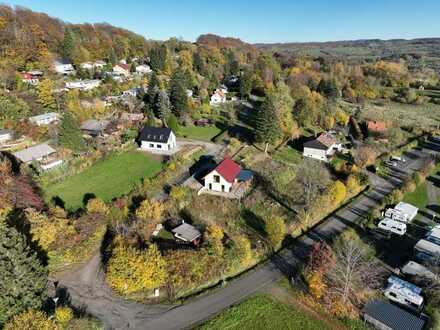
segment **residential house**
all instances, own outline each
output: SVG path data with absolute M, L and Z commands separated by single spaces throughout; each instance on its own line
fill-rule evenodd
M 208 190 L 209 191 L 229 193 L 239 190 L 240 187 L 244 191 L 247 187 L 249 182 L 252 180 L 253 174 L 251 171 L 241 169 L 241 166 L 229 158 L 224 158 L 216 167 L 203 177 L 203 181 L 204 191 Z
M 120 115 L 119 119 L 122 121 L 129 122 L 141 122 L 144 118 L 144 114 L 140 113 L 134 113 L 124 112 Z
M 0 129 L 0 144 L 4 143 L 8 141 L 13 140 L 14 136 L 14 132 L 12 130 L 4 129 Z
M 59 74 L 66 75 L 74 74 L 75 72 L 73 65 L 69 62 L 65 60 L 58 60 L 53 63 L 53 68 L 55 72 Z
M 106 64 L 106 62 L 102 61 L 98 60 L 100 61 L 90 62 L 84 62 L 80 64 L 80 67 L 85 70 L 87 70 L 102 69 Z
M 387 130 L 387 125 L 385 122 L 381 121 L 369 121 L 367 122 L 367 126 L 368 134 L 371 135 L 376 136 L 380 136 L 385 134 Z
M 374 300 L 365 305 L 362 311 L 363 317 L 365 321 L 371 324 L 374 328 L 382 330 L 424 330 L 426 321 L 416 315 L 385 301 Z
M 176 139 L 175 135 L 170 128 L 163 128 L 147 126 L 144 126 L 140 133 L 139 138 L 139 143 L 141 149 L 154 152 L 168 151 L 172 151 L 177 147 Z
M 176 238 L 185 242 L 191 243 L 197 246 L 200 241 L 201 236 L 201 232 L 191 225 L 186 223 L 182 223 L 182 224 L 171 230 Z
M 303 156 L 320 160 L 324 161 L 328 161 L 330 157 L 332 157 L 336 151 L 342 150 L 342 146 L 334 135 L 327 132 L 324 132 L 317 138 L 308 142 L 304 143 L 304 147 Z
M 130 66 L 126 64 L 121 63 L 116 65 L 113 68 L 113 72 L 114 74 L 127 77 L 130 76 Z
M 58 113 L 54 112 L 49 112 L 51 113 L 47 113 L 31 117 L 29 117 L 29 122 L 30 122 L 38 126 L 47 125 L 56 122 L 60 119 L 60 115 Z
M 151 73 L 152 71 L 150 67 L 151 66 L 145 65 L 147 64 L 143 64 L 141 65 L 137 65 L 135 68 L 136 73 L 141 74 L 141 75 Z
M 65 87 L 68 89 L 78 89 L 84 91 L 91 90 L 100 86 L 101 85 L 101 81 L 96 79 L 92 80 L 79 80 L 68 82 L 65 83 Z
M 13 154 L 17 159 L 26 164 L 28 164 L 34 161 L 38 162 L 43 170 L 48 170 L 58 166 L 62 164 L 64 160 L 57 158 L 56 150 L 51 147 L 47 144 L 39 144 L 14 153 Z
M 110 123 L 108 120 L 102 120 L 90 119 L 83 122 L 80 127 L 81 131 L 85 134 L 90 136 L 95 137 L 103 135 L 104 132 L 107 127 Z
M 226 102 L 226 93 L 221 89 L 216 89 L 212 95 L 211 94 L 210 103 L 212 105 L 216 105 L 221 104 Z
M 131 89 L 125 91 L 124 90 L 122 95 L 125 97 L 136 97 L 138 96 L 140 92 L 140 88 L 133 88 Z
M 36 85 L 39 83 L 39 79 L 42 77 L 43 73 L 42 71 L 38 71 L 37 70 L 33 71 L 24 72 L 20 75 L 22 75 L 22 82 L 35 86 Z

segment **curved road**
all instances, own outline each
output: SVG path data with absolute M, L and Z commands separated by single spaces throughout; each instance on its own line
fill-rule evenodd
M 98 254 L 88 263 L 74 272 L 58 280 L 61 288 L 66 288 L 74 305 L 84 306 L 86 311 L 102 320 L 108 329 L 153 329 L 157 330 L 186 329 L 193 327 L 214 316 L 234 304 L 251 295 L 265 286 L 278 280 L 284 276 L 291 277 L 304 258 L 309 247 L 317 240 L 330 239 L 344 231 L 347 227 L 354 226 L 372 208 L 378 205 L 383 198 L 389 194 L 392 189 L 400 184 L 405 177 L 421 167 L 424 160 L 430 155 L 424 150 L 413 150 L 408 155 L 408 160 L 403 167 L 391 169 L 391 174 L 387 180 L 380 178 L 375 175 L 370 175 L 371 189 L 360 196 L 299 238 L 291 245 L 282 250 L 270 260 L 223 286 L 198 297 L 188 300 L 184 304 L 176 306 L 158 305 L 145 305 L 133 302 L 114 296 L 104 283 Z

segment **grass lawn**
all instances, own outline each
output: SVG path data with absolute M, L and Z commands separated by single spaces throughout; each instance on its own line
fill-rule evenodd
M 426 183 L 422 183 L 416 187 L 415 191 L 406 194 L 404 197 L 403 201 L 411 204 L 419 208 L 420 209 L 425 209 L 428 202 L 427 188 Z
M 320 330 L 328 329 L 327 325 L 322 321 L 311 317 L 295 309 L 291 306 L 274 300 L 268 296 L 262 295 L 258 295 L 244 301 L 244 302 L 232 307 L 213 319 L 203 325 L 198 329 L 229 329 L 251 329 L 255 330 L 262 329 L 290 329 L 294 330 L 299 329 L 303 330 L 322 329 Z
M 83 199 L 86 194 L 91 193 L 105 201 L 109 201 L 114 198 L 129 193 L 142 178 L 151 177 L 157 174 L 161 169 L 161 163 L 140 152 L 133 151 L 129 151 L 124 153 L 112 155 L 109 157 L 98 162 L 94 165 L 77 174 L 71 176 L 58 183 L 43 187 L 46 200 L 49 201 L 56 196 L 60 197 L 65 203 L 65 208 L 69 210 L 75 210 L 83 206 Z
M 276 151 L 273 155 L 272 158 L 276 161 L 290 165 L 293 164 L 297 164 L 301 162 L 302 160 L 302 154 L 297 150 L 289 146 L 284 146 Z
M 221 133 L 221 129 L 215 126 L 181 126 L 178 132 L 178 136 L 186 138 L 199 140 L 204 141 L 210 141 L 216 136 Z

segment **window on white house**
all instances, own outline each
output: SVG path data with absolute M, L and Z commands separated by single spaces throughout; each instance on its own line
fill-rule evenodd
M 220 181 L 220 176 L 218 175 L 214 175 L 213 179 L 214 177 L 214 182 L 219 183 Z
M 160 149 L 162 148 L 162 145 L 158 144 L 157 143 L 157 148 Z
M 150 143 L 149 146 L 150 148 L 154 148 L 154 144 Z

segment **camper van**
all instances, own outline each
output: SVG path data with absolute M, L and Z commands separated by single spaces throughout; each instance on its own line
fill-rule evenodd
M 403 274 L 407 276 L 422 276 L 428 278 L 436 278 L 436 275 L 424 266 L 414 261 L 408 261 L 401 269 L 402 274 Z
M 388 286 L 384 291 L 384 295 L 390 300 L 397 303 L 415 310 L 421 310 L 423 306 L 424 298 L 421 296 L 422 290 L 421 288 L 411 283 L 394 276 L 390 276 L 388 279 Z
M 398 221 L 406 223 L 408 222 L 408 217 L 406 214 L 399 210 L 389 208 L 385 211 L 384 216 L 387 218 Z
M 440 259 L 440 245 L 434 243 L 430 241 L 425 239 L 422 239 L 418 241 L 414 247 L 414 252 L 418 259 L 424 262 L 433 262 L 437 263 Z
M 387 218 L 385 218 L 379 222 L 378 227 L 384 230 L 386 230 L 396 234 L 400 236 L 404 235 L 406 233 L 407 227 L 405 223 L 391 219 Z

